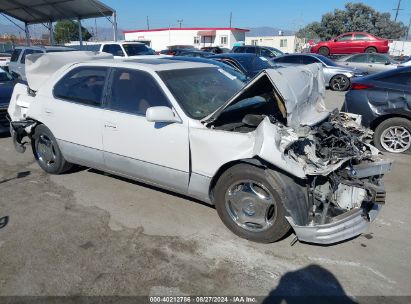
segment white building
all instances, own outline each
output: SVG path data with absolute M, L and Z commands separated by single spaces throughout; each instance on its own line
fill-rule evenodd
M 232 48 L 237 43 L 245 41 L 245 33 L 250 31 L 246 29 L 236 28 L 158 28 L 160 29 L 140 30 L 134 30 L 124 31 L 125 39 L 127 41 L 150 41 L 151 48 L 157 51 L 165 49 L 169 46 L 176 45 L 191 45 L 198 48 L 209 46 L 218 46 L 228 48 Z
M 292 53 L 297 52 L 301 50 L 304 42 L 300 39 L 293 35 L 286 36 L 282 35 L 276 36 L 268 36 L 250 37 L 246 37 L 246 45 L 253 45 L 273 47 L 278 49 L 285 53 Z
M 393 56 L 410 56 L 411 54 L 411 41 L 392 41 L 389 45 L 389 54 Z

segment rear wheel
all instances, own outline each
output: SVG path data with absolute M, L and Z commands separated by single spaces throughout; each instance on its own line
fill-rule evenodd
M 318 53 L 324 56 L 328 56 L 330 52 L 328 48 L 326 47 L 320 47 L 318 51 Z
M 46 172 L 52 174 L 60 174 L 65 172 L 69 170 L 73 164 L 66 162 L 59 148 L 56 140 L 51 131 L 44 125 L 40 125 L 36 127 L 33 137 L 32 146 L 34 155 L 40 167 Z
M 378 50 L 374 47 L 370 47 L 366 48 L 365 52 L 368 53 L 376 53 L 377 51 Z
M 329 84 L 330 88 L 334 91 L 347 91 L 350 86 L 350 80 L 347 76 L 340 74 L 333 77 L 332 77 Z
M 398 117 L 394 117 L 386 120 L 381 123 L 376 129 L 374 135 L 374 144 L 379 150 L 386 151 L 393 153 L 398 153 L 411 152 L 411 121 L 405 118 Z
M 215 189 L 215 202 L 217 211 L 222 221 L 232 232 L 241 237 L 253 241 L 263 243 L 267 243 L 276 241 L 282 238 L 289 230 L 290 226 L 285 217 L 286 213 L 283 204 L 281 195 L 282 191 L 282 183 L 281 176 L 276 174 L 269 182 L 267 176 L 267 172 L 263 169 L 246 164 L 238 164 L 224 172 L 217 182 Z

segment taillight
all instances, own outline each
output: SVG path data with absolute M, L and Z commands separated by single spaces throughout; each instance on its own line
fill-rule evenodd
M 368 84 L 361 83 L 357 83 L 353 82 L 351 86 L 351 90 L 363 90 L 372 88 L 375 86 Z

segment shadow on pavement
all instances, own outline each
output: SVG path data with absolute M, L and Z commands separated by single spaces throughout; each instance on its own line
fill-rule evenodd
M 352 304 L 356 302 L 346 295 L 343 288 L 335 276 L 328 270 L 318 265 L 313 264 L 304 268 L 284 274 L 281 278 L 276 289 L 273 289 L 267 297 L 262 303 L 265 304 L 298 304 L 302 303 L 313 304 L 333 303 L 344 304 Z

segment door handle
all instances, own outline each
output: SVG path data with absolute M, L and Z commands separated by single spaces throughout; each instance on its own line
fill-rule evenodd
M 45 107 L 44 112 L 49 115 L 53 114 L 53 112 L 50 108 L 46 108 Z
M 117 126 L 115 124 L 108 122 L 106 122 L 104 126 L 106 127 L 104 128 L 117 129 Z

